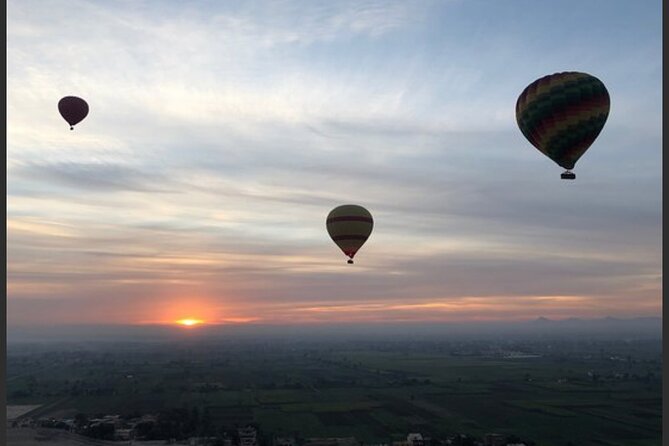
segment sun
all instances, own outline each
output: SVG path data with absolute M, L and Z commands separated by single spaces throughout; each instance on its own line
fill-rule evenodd
M 185 318 L 187 319 L 181 319 L 176 321 L 177 324 L 183 326 L 190 327 L 202 324 L 204 321 L 197 319 L 189 318 Z

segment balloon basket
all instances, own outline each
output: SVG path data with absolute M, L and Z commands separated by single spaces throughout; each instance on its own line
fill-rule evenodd
M 574 173 L 568 170 L 561 174 L 561 179 L 574 180 L 576 177 Z
M 350 259 L 346 262 L 349 264 L 353 264 L 354 263 L 352 259 Z

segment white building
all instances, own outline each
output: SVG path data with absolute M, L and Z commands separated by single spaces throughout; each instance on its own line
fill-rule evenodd
M 240 446 L 257 446 L 257 433 L 254 427 L 250 426 L 246 426 L 248 427 L 238 429 L 238 433 L 240 442 Z

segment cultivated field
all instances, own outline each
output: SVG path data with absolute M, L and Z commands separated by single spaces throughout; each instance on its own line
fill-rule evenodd
M 196 412 L 205 430 L 255 423 L 267 442 L 272 436 L 297 434 L 302 437 L 354 437 L 372 444 L 404 438 L 408 432 L 419 432 L 440 439 L 458 432 L 478 436 L 491 432 L 513 435 L 547 446 L 563 446 L 568 444 L 646 446 L 661 444 L 661 342 L 632 345 L 626 342 L 581 344 L 539 341 L 510 346 L 446 343 L 313 343 L 277 345 L 258 343 L 235 344 L 129 345 L 111 347 L 93 346 L 62 347 L 56 351 L 8 353 L 8 399 L 11 404 L 46 404 L 41 416 L 54 415 L 74 417 L 77 413 L 135 415 L 183 408 Z M 533 353 L 535 357 L 510 357 L 504 352 L 511 347 Z

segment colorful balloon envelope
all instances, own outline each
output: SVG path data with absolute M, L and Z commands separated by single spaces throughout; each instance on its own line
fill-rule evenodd
M 73 126 L 82 121 L 87 115 L 89 111 L 89 107 L 85 100 L 75 96 L 65 96 L 58 103 L 58 109 L 62 117 L 67 121 L 70 126 L 70 130 L 73 130 Z
M 344 253 L 349 258 L 348 263 L 353 264 L 353 258 L 362 245 L 368 240 L 373 228 L 373 219 L 371 213 L 361 206 L 349 204 L 339 206 L 333 209 L 328 215 L 326 221 L 326 228 L 331 238 Z
M 562 72 L 542 77 L 525 88 L 518 98 L 516 105 L 516 120 L 521 131 L 531 144 L 567 171 L 561 175 L 563 179 L 574 179 L 575 175 L 570 171 L 578 160 L 592 144 L 600 133 L 608 117 L 610 106 L 610 99 L 607 89 L 599 79 L 586 73 L 574 72 Z

